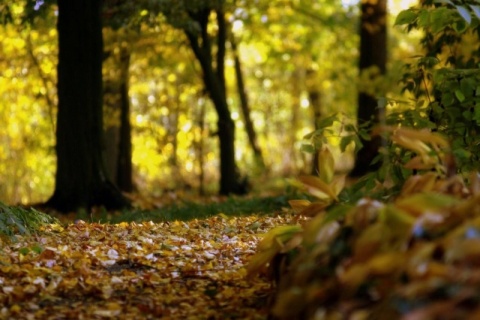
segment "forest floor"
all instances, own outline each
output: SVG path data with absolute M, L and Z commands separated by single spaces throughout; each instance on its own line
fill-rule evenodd
M 19 236 L 16 241 L 0 246 L 0 319 L 101 319 L 105 318 L 140 319 L 266 319 L 268 300 L 272 287 L 266 279 L 259 277 L 251 279 L 246 278 L 245 266 L 249 258 L 255 251 L 261 235 L 276 225 L 289 224 L 291 216 L 283 213 L 279 215 L 251 215 L 240 217 L 232 217 L 222 214 L 207 218 L 184 221 L 160 222 L 123 222 L 115 224 L 88 223 L 81 220 L 63 226 L 53 225 L 34 236 L 24 237 Z

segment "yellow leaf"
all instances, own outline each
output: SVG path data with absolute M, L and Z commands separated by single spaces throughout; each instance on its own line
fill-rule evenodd
M 350 293 L 353 293 L 363 282 L 367 280 L 368 274 L 368 268 L 363 264 L 355 264 L 339 275 L 339 278 L 342 284 L 345 288 L 342 288 L 342 292 L 345 289 Z
M 444 211 L 450 207 L 458 203 L 460 201 L 453 197 L 444 194 L 434 193 L 419 193 L 408 197 L 397 200 L 395 204 L 399 208 L 409 212 L 417 216 L 430 211 Z
M 269 263 L 277 253 L 281 252 L 284 248 L 284 244 L 291 240 L 291 239 L 303 229 L 299 226 L 295 225 L 286 225 L 277 227 L 269 231 L 262 240 L 257 247 L 258 251 L 250 260 L 248 264 L 247 269 L 248 276 L 251 276 L 257 273 L 265 267 L 267 263 Z
M 333 190 L 336 195 L 340 194 L 340 192 L 344 189 L 347 175 L 339 175 L 334 178 L 331 184 L 332 184 Z
M 415 156 L 415 157 L 409 160 L 404 166 L 406 169 L 427 170 L 433 169 L 438 164 L 438 160 L 435 159 L 437 158 L 431 157 L 427 157 Z
M 297 214 L 308 217 L 312 217 L 320 213 L 324 212 L 324 209 L 330 205 L 330 204 L 329 200 L 328 202 L 316 202 L 312 203 Z
M 284 226 L 279 226 L 272 229 L 265 235 L 259 244 L 257 248 L 260 252 L 261 251 L 269 249 L 277 243 L 284 243 L 290 239 L 294 235 L 302 230 L 301 226 L 295 225 L 286 225 Z
M 296 213 L 298 213 L 309 206 L 311 203 L 310 201 L 306 200 L 289 200 L 288 202 L 289 204 Z
M 299 317 L 295 317 L 304 307 L 307 302 L 304 295 L 302 290 L 300 290 L 293 288 L 289 290 L 280 291 L 278 295 L 275 300 L 275 303 L 272 308 L 272 314 L 281 318 L 285 319 L 289 318 L 293 319 Z
M 420 192 L 428 192 L 433 190 L 435 186 L 437 180 L 439 176 L 433 172 L 429 172 L 422 175 L 414 175 L 409 177 L 402 188 L 401 195 L 406 195 L 415 193 Z
M 320 199 L 333 199 L 338 200 L 337 196 L 332 189 L 330 185 L 327 184 L 318 178 L 313 176 L 302 176 L 298 178 L 305 186 L 310 194 Z
M 473 214 L 478 214 L 478 208 L 480 208 L 480 193 L 477 193 L 467 200 L 463 201 L 461 201 L 453 210 L 454 213 L 459 215 L 460 216 L 469 216 Z
M 449 147 L 449 142 L 444 137 L 436 133 L 434 133 L 426 129 L 419 130 L 403 127 L 396 129 L 396 135 L 401 135 L 408 138 L 420 140 L 426 143 L 429 143 L 437 145 L 441 147 Z
M 277 253 L 279 253 L 280 249 L 279 247 L 272 247 L 268 249 L 258 252 L 254 255 L 252 257 L 249 261 L 249 262 L 246 268 L 247 270 L 247 277 L 251 277 L 259 272 L 265 267 L 267 263 L 271 262 Z
M 414 224 L 416 220 L 412 215 L 391 205 L 386 205 L 381 211 L 380 215 L 380 219 L 385 222 L 386 225 L 394 232 L 406 232 L 411 229 Z
M 294 249 L 298 247 L 303 242 L 303 238 L 301 233 L 297 233 L 284 245 L 280 252 L 283 253 L 289 252 L 289 251 Z
M 354 251 L 354 260 L 357 262 L 363 262 L 367 261 L 378 252 L 381 248 L 383 244 L 391 238 L 391 233 L 389 229 L 382 223 L 378 222 L 365 228 L 354 244 L 353 253 Z
M 363 283 L 369 280 L 369 276 L 374 275 L 378 276 L 387 275 L 397 271 L 398 269 L 403 268 L 405 259 L 403 254 L 393 252 L 391 253 L 386 253 L 374 256 L 365 264 L 355 264 L 339 276 L 342 283 L 346 288 L 348 292 L 352 293 Z
M 218 216 L 225 220 L 228 220 L 230 218 L 228 216 L 223 213 L 219 213 Z
M 323 148 L 319 151 L 318 158 L 318 173 L 319 177 L 322 181 L 326 183 L 330 183 L 332 180 L 334 176 L 335 170 L 335 162 L 332 154 L 328 146 L 323 146 Z
M 400 136 L 392 136 L 392 141 L 406 149 L 413 151 L 422 156 L 428 156 L 426 155 L 432 151 L 432 150 L 428 145 L 423 142 L 419 140 L 411 139 L 406 137 Z
M 470 191 L 473 195 L 474 194 L 480 193 L 480 173 L 476 172 L 471 172 L 470 175 Z
M 309 221 L 306 227 L 304 234 L 304 243 L 308 246 L 320 243 L 325 244 L 329 244 L 338 234 L 340 230 L 340 225 L 337 221 L 333 221 L 326 223 L 324 221 L 323 216 L 318 216 L 313 219 Z
M 405 259 L 404 254 L 395 252 L 390 252 L 375 256 L 369 261 L 367 267 L 370 275 L 385 275 L 390 274 L 396 271 L 404 266 Z
M 470 264 L 474 264 L 479 261 L 480 255 L 480 239 L 465 239 L 462 241 L 458 241 L 452 242 L 450 246 L 445 250 L 445 261 L 448 263 L 453 263 Z
M 377 126 L 372 130 L 372 134 L 377 135 L 383 132 L 392 132 L 394 137 L 404 137 L 402 138 L 417 140 L 432 144 L 441 147 L 449 147 L 449 142 L 443 136 L 432 132 L 426 129 L 419 130 L 410 128 L 403 127 L 383 126 Z

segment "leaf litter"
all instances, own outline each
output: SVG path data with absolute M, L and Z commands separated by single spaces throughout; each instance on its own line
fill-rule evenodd
M 246 278 L 246 262 L 254 253 L 261 235 L 275 226 L 289 223 L 291 216 L 255 216 L 231 218 L 221 214 L 207 219 L 156 223 L 150 222 L 109 224 L 87 223 L 81 220 L 63 227 L 52 225 L 39 234 L 29 237 L 18 236 L 15 242 L 1 244 L 0 249 L 0 319 L 97 319 L 110 318 L 137 319 L 263 319 L 267 317 L 268 298 L 273 289 L 270 282 L 264 277 Z

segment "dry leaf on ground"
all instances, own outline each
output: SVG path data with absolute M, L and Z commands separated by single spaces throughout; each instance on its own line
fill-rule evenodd
M 0 249 L 0 318 L 10 319 L 97 319 L 108 318 L 137 319 L 221 319 L 266 319 L 267 299 L 271 289 L 269 282 L 261 278 L 245 280 L 245 262 L 254 252 L 261 234 L 274 226 L 287 223 L 284 217 L 259 217 L 255 216 L 229 219 L 218 216 L 209 219 L 186 222 L 154 223 L 123 223 L 114 225 L 79 222 L 70 225 L 61 231 L 45 233 L 36 238 L 27 238 Z

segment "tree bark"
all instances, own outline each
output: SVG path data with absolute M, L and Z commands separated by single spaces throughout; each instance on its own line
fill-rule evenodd
M 67 212 L 81 208 L 88 209 L 95 205 L 104 206 L 110 209 L 116 209 L 129 205 L 117 188 L 107 179 L 101 144 L 103 131 L 102 124 L 102 64 L 103 44 L 101 18 L 101 1 L 93 0 L 80 0 L 76 1 L 58 0 L 58 18 L 57 27 L 59 39 L 58 81 L 57 85 L 58 93 L 58 109 L 56 135 L 57 169 L 55 179 L 55 189 L 51 198 L 47 201 L 47 205 L 63 212 Z
M 360 53 L 359 66 L 360 72 L 373 66 L 377 66 L 381 74 L 385 74 L 386 70 L 387 52 L 387 37 L 386 20 L 387 0 L 380 0 L 376 1 L 362 0 L 361 7 Z M 354 167 L 350 174 L 352 176 L 361 176 L 371 171 L 379 168 L 380 163 L 372 165 L 372 161 L 378 154 L 379 147 L 381 146 L 381 137 L 375 137 L 368 141 L 362 139 L 363 147 L 358 153 L 356 157 Z M 363 124 L 368 121 L 372 121 L 377 124 L 379 120 L 379 111 L 377 107 L 377 101 L 376 97 L 360 92 L 358 96 L 358 100 L 357 121 L 359 125 Z
M 227 104 L 225 83 L 224 66 L 225 45 L 226 37 L 226 26 L 224 14 L 220 7 L 216 9 L 217 22 L 218 26 L 217 43 L 216 68 L 213 65 L 212 45 L 210 39 L 207 29 L 208 25 L 208 20 L 211 10 L 210 8 L 204 8 L 194 12 L 189 12 L 191 18 L 199 24 L 201 30 L 198 34 L 185 28 L 184 30 L 193 51 L 202 68 L 205 87 L 214 105 L 218 118 L 217 122 L 220 154 L 220 187 L 219 194 L 226 195 L 233 193 L 240 193 L 242 188 L 239 182 L 235 161 L 235 149 L 234 145 L 235 137 L 235 127 Z
M 129 86 L 129 71 L 131 55 L 128 48 L 122 47 L 120 53 L 120 66 L 121 70 L 120 77 L 121 81 L 120 86 L 120 124 L 119 133 L 118 158 L 116 179 L 116 183 L 120 190 L 127 192 L 132 192 L 134 188 L 132 177 L 132 151 L 131 134 L 130 111 Z
M 259 168 L 264 169 L 265 165 L 263 157 L 262 152 L 259 146 L 257 137 L 251 117 L 251 113 L 244 81 L 239 53 L 238 52 L 236 42 L 232 34 L 230 41 L 234 57 L 234 64 L 235 74 L 240 101 L 240 105 L 244 119 L 247 136 L 251 147 L 253 151 L 256 165 L 258 165 Z
M 310 68 L 306 72 L 306 87 L 309 101 L 313 116 L 313 122 L 315 130 L 319 129 L 318 128 L 318 122 L 322 115 L 322 106 L 321 93 L 318 85 L 317 78 L 318 76 L 316 71 Z M 316 150 L 313 157 L 312 170 L 312 175 L 318 175 L 319 171 L 319 154 L 318 150 Z

